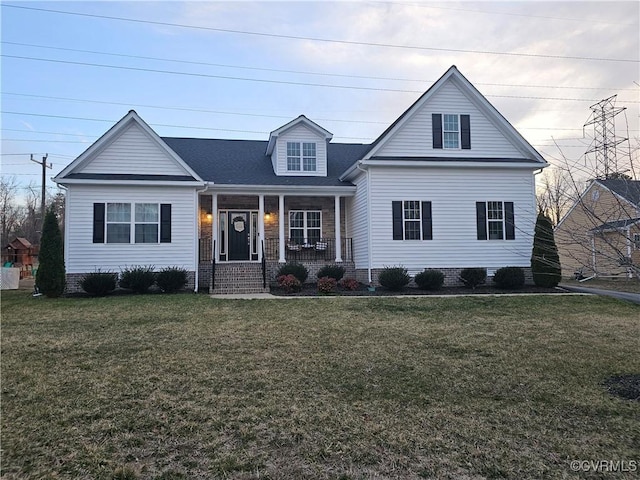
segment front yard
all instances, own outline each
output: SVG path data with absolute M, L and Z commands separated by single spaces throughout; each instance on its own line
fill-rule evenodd
M 572 472 L 571 460 L 637 461 L 640 442 L 640 402 L 611 396 L 602 384 L 608 377 L 640 372 L 638 306 L 603 298 L 568 296 L 429 298 L 331 298 L 272 300 L 214 300 L 202 295 L 156 295 L 50 300 L 21 291 L 2 293 L 2 478 L 145 479 L 304 479 L 435 478 L 439 479 L 526 478 L 599 478 L 602 472 Z M 638 471 L 615 473 L 615 478 L 637 478 Z

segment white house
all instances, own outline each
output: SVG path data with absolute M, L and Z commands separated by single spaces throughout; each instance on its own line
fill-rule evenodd
M 266 141 L 160 137 L 132 110 L 53 180 L 67 188 L 65 256 L 69 290 L 75 290 L 82 275 L 99 269 L 116 271 L 131 265 L 178 266 L 191 272 L 191 287 L 219 292 L 264 290 L 282 262 L 294 261 L 306 264 L 313 275 L 322 264 L 340 263 L 361 282 L 376 284 L 378 272 L 387 265 L 404 265 L 413 275 L 427 267 L 443 270 L 448 284 L 456 283 L 461 268 L 486 267 L 489 272 L 504 266 L 529 267 L 535 218 L 535 173 L 548 165 L 543 158 L 453 65 L 446 73 L 371 144 L 331 143 L 332 134 L 302 115 L 272 132 Z

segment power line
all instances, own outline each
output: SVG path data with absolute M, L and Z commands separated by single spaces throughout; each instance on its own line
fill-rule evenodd
M 373 76 L 319 72 L 314 72 L 295 70 L 279 69 L 241 65 L 224 64 L 157 57 L 127 54 L 70 48 L 6 41 L 2 41 L 1 43 L 10 45 L 23 46 L 72 52 L 93 54 L 126 58 L 139 59 L 197 65 L 271 72 L 278 73 L 291 73 L 296 74 L 360 79 L 425 83 L 431 84 L 436 81 L 432 80 Z M 628 91 L 636 91 L 636 89 L 631 89 L 604 87 L 592 87 L 570 86 L 523 84 L 511 84 L 479 82 L 473 82 L 477 85 L 522 88 L 568 89 L 583 90 L 593 90 L 598 91 L 605 90 Z
M 57 63 L 105 68 L 109 68 L 132 71 L 140 71 L 150 73 L 158 73 L 185 76 L 191 76 L 205 78 L 215 78 L 228 80 L 290 85 L 357 90 L 390 92 L 397 93 L 423 93 L 423 90 L 410 90 L 344 85 L 326 84 L 265 79 L 206 74 L 201 73 L 185 72 L 134 67 L 71 61 L 52 59 L 1 54 L 0 57 L 4 57 L 17 59 Z M 541 100 L 593 102 L 598 100 L 592 99 L 586 99 L 559 97 L 547 97 L 533 96 L 488 94 L 484 97 L 528 99 Z M 640 101 L 624 100 L 625 103 L 640 103 Z
M 380 43 L 357 41 L 339 40 L 327 38 L 277 34 L 272 33 L 199 26 L 174 23 L 95 14 L 48 9 L 16 5 L 4 4 L 5 7 L 59 14 L 129 22 L 200 30 L 243 35 L 247 35 L 271 38 L 279 38 L 291 40 L 300 40 L 338 44 L 401 49 L 450 52 L 459 53 L 513 56 L 519 57 L 599 61 L 633 63 L 640 63 L 639 59 L 617 59 L 581 56 L 570 56 L 543 54 L 489 51 L 431 47 L 410 45 L 404 45 Z

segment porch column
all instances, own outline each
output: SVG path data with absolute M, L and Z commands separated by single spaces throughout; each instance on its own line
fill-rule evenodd
M 258 238 L 259 242 L 258 247 L 258 260 L 262 262 L 262 247 L 265 239 L 264 238 L 264 195 L 260 193 L 259 197 L 259 201 L 258 224 Z
M 341 230 L 340 201 L 340 196 L 336 194 L 335 199 L 335 253 L 336 257 L 334 262 L 338 263 L 342 262 L 341 241 Z
M 217 251 L 219 251 L 218 238 L 218 204 L 217 193 L 212 193 L 212 216 L 211 220 L 212 236 L 212 260 L 215 260 L 217 263 Z
M 278 212 L 279 228 L 279 263 L 285 263 L 285 231 L 284 222 L 285 210 L 284 195 L 279 195 L 279 208 Z

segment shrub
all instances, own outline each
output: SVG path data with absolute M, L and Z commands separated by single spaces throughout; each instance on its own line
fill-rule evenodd
M 288 262 L 280 267 L 277 273 L 277 277 L 285 275 L 293 275 L 299 280 L 301 284 L 305 283 L 308 277 L 308 269 L 304 265 L 294 262 Z
M 360 287 L 360 282 L 353 278 L 343 278 L 340 282 L 341 287 L 345 289 L 346 290 L 355 291 L 359 289 Z
M 531 262 L 531 266 L 533 278 L 535 285 L 545 287 L 556 287 L 561 279 L 561 267 L 551 221 L 543 213 L 539 213 L 537 219 L 535 229 Z
M 345 267 L 338 265 L 326 265 L 319 269 L 317 276 L 318 280 L 323 277 L 327 277 L 335 279 L 336 281 L 340 281 L 343 277 L 345 273 Z
M 424 271 L 419 273 L 415 275 L 414 280 L 416 284 L 420 289 L 427 290 L 436 290 L 442 287 L 444 280 L 444 275 L 441 271 L 432 269 L 425 269 Z
M 288 293 L 297 292 L 301 290 L 302 284 L 298 278 L 292 274 L 288 274 L 286 275 L 281 275 L 277 277 L 277 280 L 279 287 L 283 288 L 287 294 Z
M 121 288 L 132 290 L 137 293 L 146 293 L 150 287 L 154 284 L 156 276 L 153 266 L 135 266 L 137 267 L 127 268 L 121 272 L 119 284 Z
M 51 208 L 45 215 L 42 231 L 39 258 L 39 264 L 36 276 L 36 284 L 39 291 L 48 297 L 54 298 L 62 295 L 65 287 L 65 274 L 64 257 L 62 236 L 55 213 Z
M 378 277 L 379 283 L 386 288 L 393 291 L 399 291 L 410 282 L 410 276 L 409 276 L 406 268 L 402 267 L 385 267 Z
M 187 283 L 187 271 L 184 269 L 176 267 L 167 267 L 156 274 L 156 283 L 161 290 L 166 293 L 173 293 L 183 288 Z
M 87 293 L 91 295 L 100 297 L 105 296 L 115 290 L 117 283 L 117 273 L 105 272 L 99 271 L 87 274 L 81 279 L 80 284 L 81 288 Z
M 335 278 L 325 276 L 318 279 L 318 291 L 321 293 L 330 293 L 336 291 L 337 281 Z
M 499 288 L 508 289 L 516 289 L 524 286 L 525 280 L 524 270 L 519 267 L 504 267 L 497 270 L 494 275 L 493 281 Z
M 486 279 L 486 268 L 466 268 L 461 271 L 460 275 L 460 279 L 466 287 L 474 289 L 477 286 L 484 283 Z

